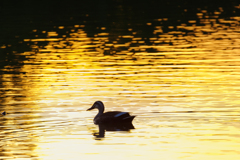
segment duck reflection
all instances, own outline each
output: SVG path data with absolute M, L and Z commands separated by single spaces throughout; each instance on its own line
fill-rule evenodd
M 105 131 L 130 131 L 131 129 L 135 129 L 132 123 L 131 122 L 127 122 L 125 123 L 110 123 L 102 124 L 98 124 L 99 130 L 100 131 L 93 134 L 96 138 L 101 138 L 105 137 Z

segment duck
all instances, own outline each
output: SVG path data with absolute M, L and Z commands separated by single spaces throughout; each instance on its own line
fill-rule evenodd
M 96 101 L 92 106 L 91 108 L 87 109 L 87 111 L 94 109 L 98 109 L 98 114 L 95 116 L 94 121 L 95 124 L 99 124 L 116 123 L 131 123 L 132 121 L 136 116 L 129 116 L 131 115 L 127 112 L 116 111 L 106 112 L 104 114 L 104 106 L 103 102 L 99 101 Z

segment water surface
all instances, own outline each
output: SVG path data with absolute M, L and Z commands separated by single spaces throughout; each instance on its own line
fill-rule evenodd
M 11 45 L 2 44 L 1 49 L 2 55 L 0 76 L 1 110 L 7 112 L 7 116 L 1 116 L 0 153 L 0 159 L 112 159 L 168 159 L 172 160 L 209 159 L 239 159 L 240 104 L 239 97 L 240 46 L 239 13 L 239 5 L 233 5 L 235 13 L 227 15 L 227 9 L 222 6 L 215 9 L 197 8 L 196 12 L 189 14 L 187 9 L 178 8 L 180 12 L 189 16 L 176 19 L 172 19 L 172 14 L 146 14 L 145 19 L 140 17 L 140 9 L 133 13 L 134 9 L 125 4 L 116 6 L 113 16 L 114 20 L 107 18 L 105 25 L 90 13 L 81 15 L 79 21 L 73 19 L 74 25 L 54 25 L 51 29 L 41 28 L 29 28 L 30 35 L 25 35 L 17 43 L 26 47 L 22 49 L 12 47 L 15 43 Z M 103 137 L 97 137 L 100 128 L 91 121 L 98 111 L 86 111 L 97 99 L 104 102 L 107 111 L 117 110 L 130 112 L 137 116 L 133 122 L 134 129 L 122 131 L 106 131 Z

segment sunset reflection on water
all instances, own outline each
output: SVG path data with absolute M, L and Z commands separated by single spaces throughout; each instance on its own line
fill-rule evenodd
M 151 20 L 142 26 L 138 26 L 134 23 L 128 24 L 125 31 L 120 25 L 114 28 L 98 27 L 98 32 L 91 33 L 85 23 L 71 26 L 57 25 L 52 31 L 32 29 L 35 38 L 25 38 L 22 43 L 27 43 L 32 50 L 15 54 L 25 57 L 21 67 L 5 66 L 1 70 L 2 109 L 9 113 L 1 118 L 1 149 L 0 158 L 5 159 L 11 158 L 48 159 L 132 159 L 168 159 L 172 160 L 205 159 L 239 159 L 239 106 L 240 102 L 239 97 L 240 46 L 239 17 L 219 18 L 224 9 L 219 7 L 219 11 L 211 13 L 203 9 L 196 13 L 197 19 L 193 19 L 175 26 L 166 24 L 169 18 L 160 18 Z M 106 131 L 104 137 L 97 137 L 93 135 L 99 132 L 99 128 L 92 121 L 98 111 L 85 112 L 97 99 L 104 102 L 106 111 L 118 110 L 130 112 L 137 116 L 133 122 L 134 129 L 126 131 Z M 138 27 L 147 28 L 148 34 L 144 34 Z M 3 44 L 2 49 L 7 48 Z M 47 45 L 42 45 L 43 41 Z

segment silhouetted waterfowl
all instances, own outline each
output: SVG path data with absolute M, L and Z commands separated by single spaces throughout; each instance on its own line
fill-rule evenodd
M 130 116 L 128 112 L 113 111 L 104 113 L 103 114 L 104 110 L 104 104 L 100 101 L 96 101 L 92 106 L 92 107 L 87 110 L 87 111 L 97 108 L 99 111 L 97 115 L 95 116 L 94 121 L 95 124 L 112 123 L 128 123 L 133 121 L 131 120 L 133 120 L 135 116 Z
M 0 114 L 5 115 L 6 115 L 6 112 L 4 111 Z

